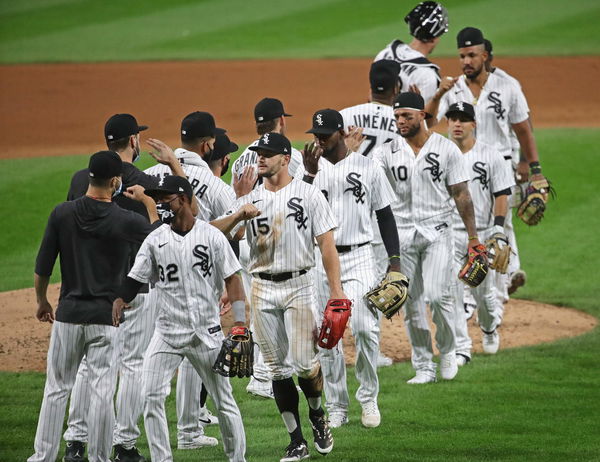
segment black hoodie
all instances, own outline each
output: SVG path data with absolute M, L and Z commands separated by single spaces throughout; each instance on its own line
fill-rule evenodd
M 111 324 L 112 302 L 115 297 L 115 291 L 125 278 L 130 265 L 128 256 L 131 243 L 140 244 L 150 232 L 157 228 L 161 223 L 150 224 L 147 219 L 134 212 L 120 208 L 117 204 L 99 201 L 84 196 L 78 199 L 60 204 L 51 212 L 37 258 L 35 272 L 41 276 L 50 276 L 57 256 L 60 254 L 60 265 L 62 276 L 61 292 L 56 313 L 56 321 L 71 323 Z

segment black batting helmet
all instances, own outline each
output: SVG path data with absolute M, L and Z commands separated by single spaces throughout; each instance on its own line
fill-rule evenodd
M 408 13 L 404 19 L 409 26 L 410 34 L 420 40 L 430 40 L 440 36 L 448 31 L 448 12 L 440 3 L 432 1 L 426 1 L 420 3 Z

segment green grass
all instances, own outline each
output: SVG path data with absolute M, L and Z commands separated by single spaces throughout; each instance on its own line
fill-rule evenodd
M 0 63 L 194 59 L 300 58 L 372 56 L 393 38 L 410 39 L 403 17 L 417 2 L 413 0 L 380 0 L 376 4 L 369 0 L 283 0 L 276 3 L 265 0 L 154 0 L 150 2 L 141 0 L 29 0 L 16 2 L 1 0 L 0 5 Z M 567 6 L 560 0 L 448 0 L 442 3 L 449 9 L 450 29 L 435 51 L 435 56 L 456 56 L 455 35 L 463 26 L 479 26 L 493 42 L 497 55 L 565 55 L 598 54 L 600 47 L 600 35 L 595 32 L 600 16 L 600 5 L 592 0 L 572 0 Z
M 419 387 L 404 385 L 413 372 L 409 364 L 398 364 L 380 371 L 381 390 L 380 403 L 383 419 L 381 427 L 368 430 L 361 427 L 359 406 L 352 400 L 349 425 L 335 431 L 336 450 L 328 459 L 343 461 L 551 461 L 598 461 L 600 452 L 600 378 L 597 365 L 600 348 L 600 328 L 582 336 L 533 347 L 505 350 L 493 357 L 475 356 L 473 363 L 462 369 L 455 381 Z M 540 226 L 531 228 L 517 225 L 522 262 L 529 275 L 529 284 L 519 291 L 520 297 L 573 306 L 600 318 L 600 306 L 595 292 L 600 285 L 600 278 L 591 265 L 600 249 L 596 233 L 599 228 L 600 202 L 594 192 L 600 172 L 594 151 L 600 140 L 600 130 L 536 130 L 545 172 L 553 181 L 558 193 Z M 0 188 L 3 212 L 2 233 L 0 290 L 30 286 L 33 260 L 47 215 L 53 206 L 64 197 L 71 172 L 86 165 L 88 156 L 0 161 Z M 23 460 L 31 454 L 45 375 L 34 373 L 1 373 L 0 378 L 0 424 L 5 430 L 0 433 L 0 461 Z M 286 444 L 286 434 L 273 402 L 253 399 L 244 392 L 245 381 L 235 379 L 233 384 L 247 432 L 249 461 L 277 460 Z M 220 446 L 191 452 L 175 451 L 176 461 L 202 461 L 225 460 Z M 176 444 L 174 402 L 171 396 L 167 402 L 172 445 Z M 138 442 L 144 454 L 148 455 L 147 441 L 143 438 Z M 356 389 L 356 381 L 349 372 L 351 393 Z M 210 427 L 207 434 L 218 437 L 218 429 Z M 306 423 L 306 407 L 303 402 L 302 414 Z

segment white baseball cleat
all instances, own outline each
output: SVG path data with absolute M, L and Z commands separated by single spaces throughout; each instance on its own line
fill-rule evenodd
M 444 354 L 440 355 L 440 374 L 443 380 L 451 380 L 457 375 L 458 369 L 456 354 L 452 352 L 448 354 Z
M 363 426 L 371 428 L 373 427 L 377 427 L 380 425 L 381 419 L 380 413 L 376 401 L 370 401 L 362 405 L 362 412 L 361 421 Z
M 407 381 L 407 384 L 421 384 L 432 383 L 436 382 L 436 377 L 434 372 L 425 371 L 421 370 L 417 370 L 415 377 Z
M 209 425 L 215 425 L 219 422 L 217 417 L 212 414 L 210 410 L 205 406 L 206 407 L 201 408 L 200 413 L 199 419 L 200 425 L 204 426 Z
M 377 367 L 385 367 L 392 366 L 393 364 L 393 360 L 382 353 L 381 352 L 378 354 L 377 363 Z
M 198 449 L 204 447 L 212 447 L 218 445 L 218 439 L 204 435 L 200 435 L 195 437 L 194 437 L 192 441 L 188 442 L 178 441 L 177 449 L 183 450 L 187 450 Z
M 482 339 L 483 349 L 484 353 L 489 354 L 494 354 L 498 351 L 500 343 L 500 337 L 496 329 L 492 333 L 488 333 L 482 332 Z
M 338 428 L 348 423 L 350 421 L 349 420 L 346 413 L 344 412 L 333 412 L 329 414 L 329 427 L 332 428 Z
M 469 363 L 471 360 L 470 356 L 460 353 L 456 353 L 456 362 L 458 367 L 461 367 Z
M 251 394 L 260 397 L 270 399 L 274 399 L 274 396 L 271 381 L 263 382 L 256 379 L 253 376 L 246 388 L 246 391 Z

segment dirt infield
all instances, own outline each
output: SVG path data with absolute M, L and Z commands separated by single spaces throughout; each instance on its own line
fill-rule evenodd
M 139 121 L 152 127 L 143 135 L 159 138 L 173 144 L 178 143 L 179 124 L 184 115 L 195 110 L 207 110 L 215 114 L 218 123 L 228 130 L 233 139 L 240 142 L 249 142 L 255 137 L 252 113 L 255 103 L 264 96 L 278 97 L 284 101 L 286 109 L 295 115 L 290 121 L 288 135 L 295 140 L 307 138 L 304 133 L 315 110 L 326 107 L 340 108 L 366 101 L 368 94 L 368 79 L 369 59 L 329 59 L 325 60 L 282 60 L 77 64 L 0 66 L 0 128 L 0 158 L 7 158 L 89 153 L 103 148 L 103 125 L 108 117 L 117 112 L 129 112 L 135 114 Z M 591 91 L 600 79 L 600 57 L 573 57 L 569 58 L 497 58 L 495 64 L 519 78 L 531 107 L 535 127 L 600 127 L 600 94 Z M 433 59 L 441 66 L 443 75 L 460 75 L 457 58 Z
M 33 288 L 0 293 L 0 370 L 19 372 L 32 370 L 37 371 L 45 371 L 49 337 L 51 326 L 47 323 L 40 323 L 34 318 L 36 306 Z M 512 300 L 506 306 L 504 321 L 500 330 L 501 336 L 501 348 L 510 348 L 553 341 L 558 339 L 582 334 L 594 328 L 599 321 L 592 316 L 570 308 L 561 308 L 535 302 Z M 405 361 L 410 359 L 410 347 L 401 318 L 397 318 L 390 322 L 386 320 L 382 323 L 382 351 L 397 361 Z M 470 334 L 473 339 L 475 352 L 481 352 L 481 334 L 473 318 L 469 324 Z M 348 330 L 344 339 L 344 346 L 349 363 L 354 361 L 354 347 Z M 59 285 L 55 284 L 49 288 L 49 300 L 55 307 L 59 292 Z M 232 318 L 228 315 L 223 318 L 223 324 L 226 329 L 232 325 Z

